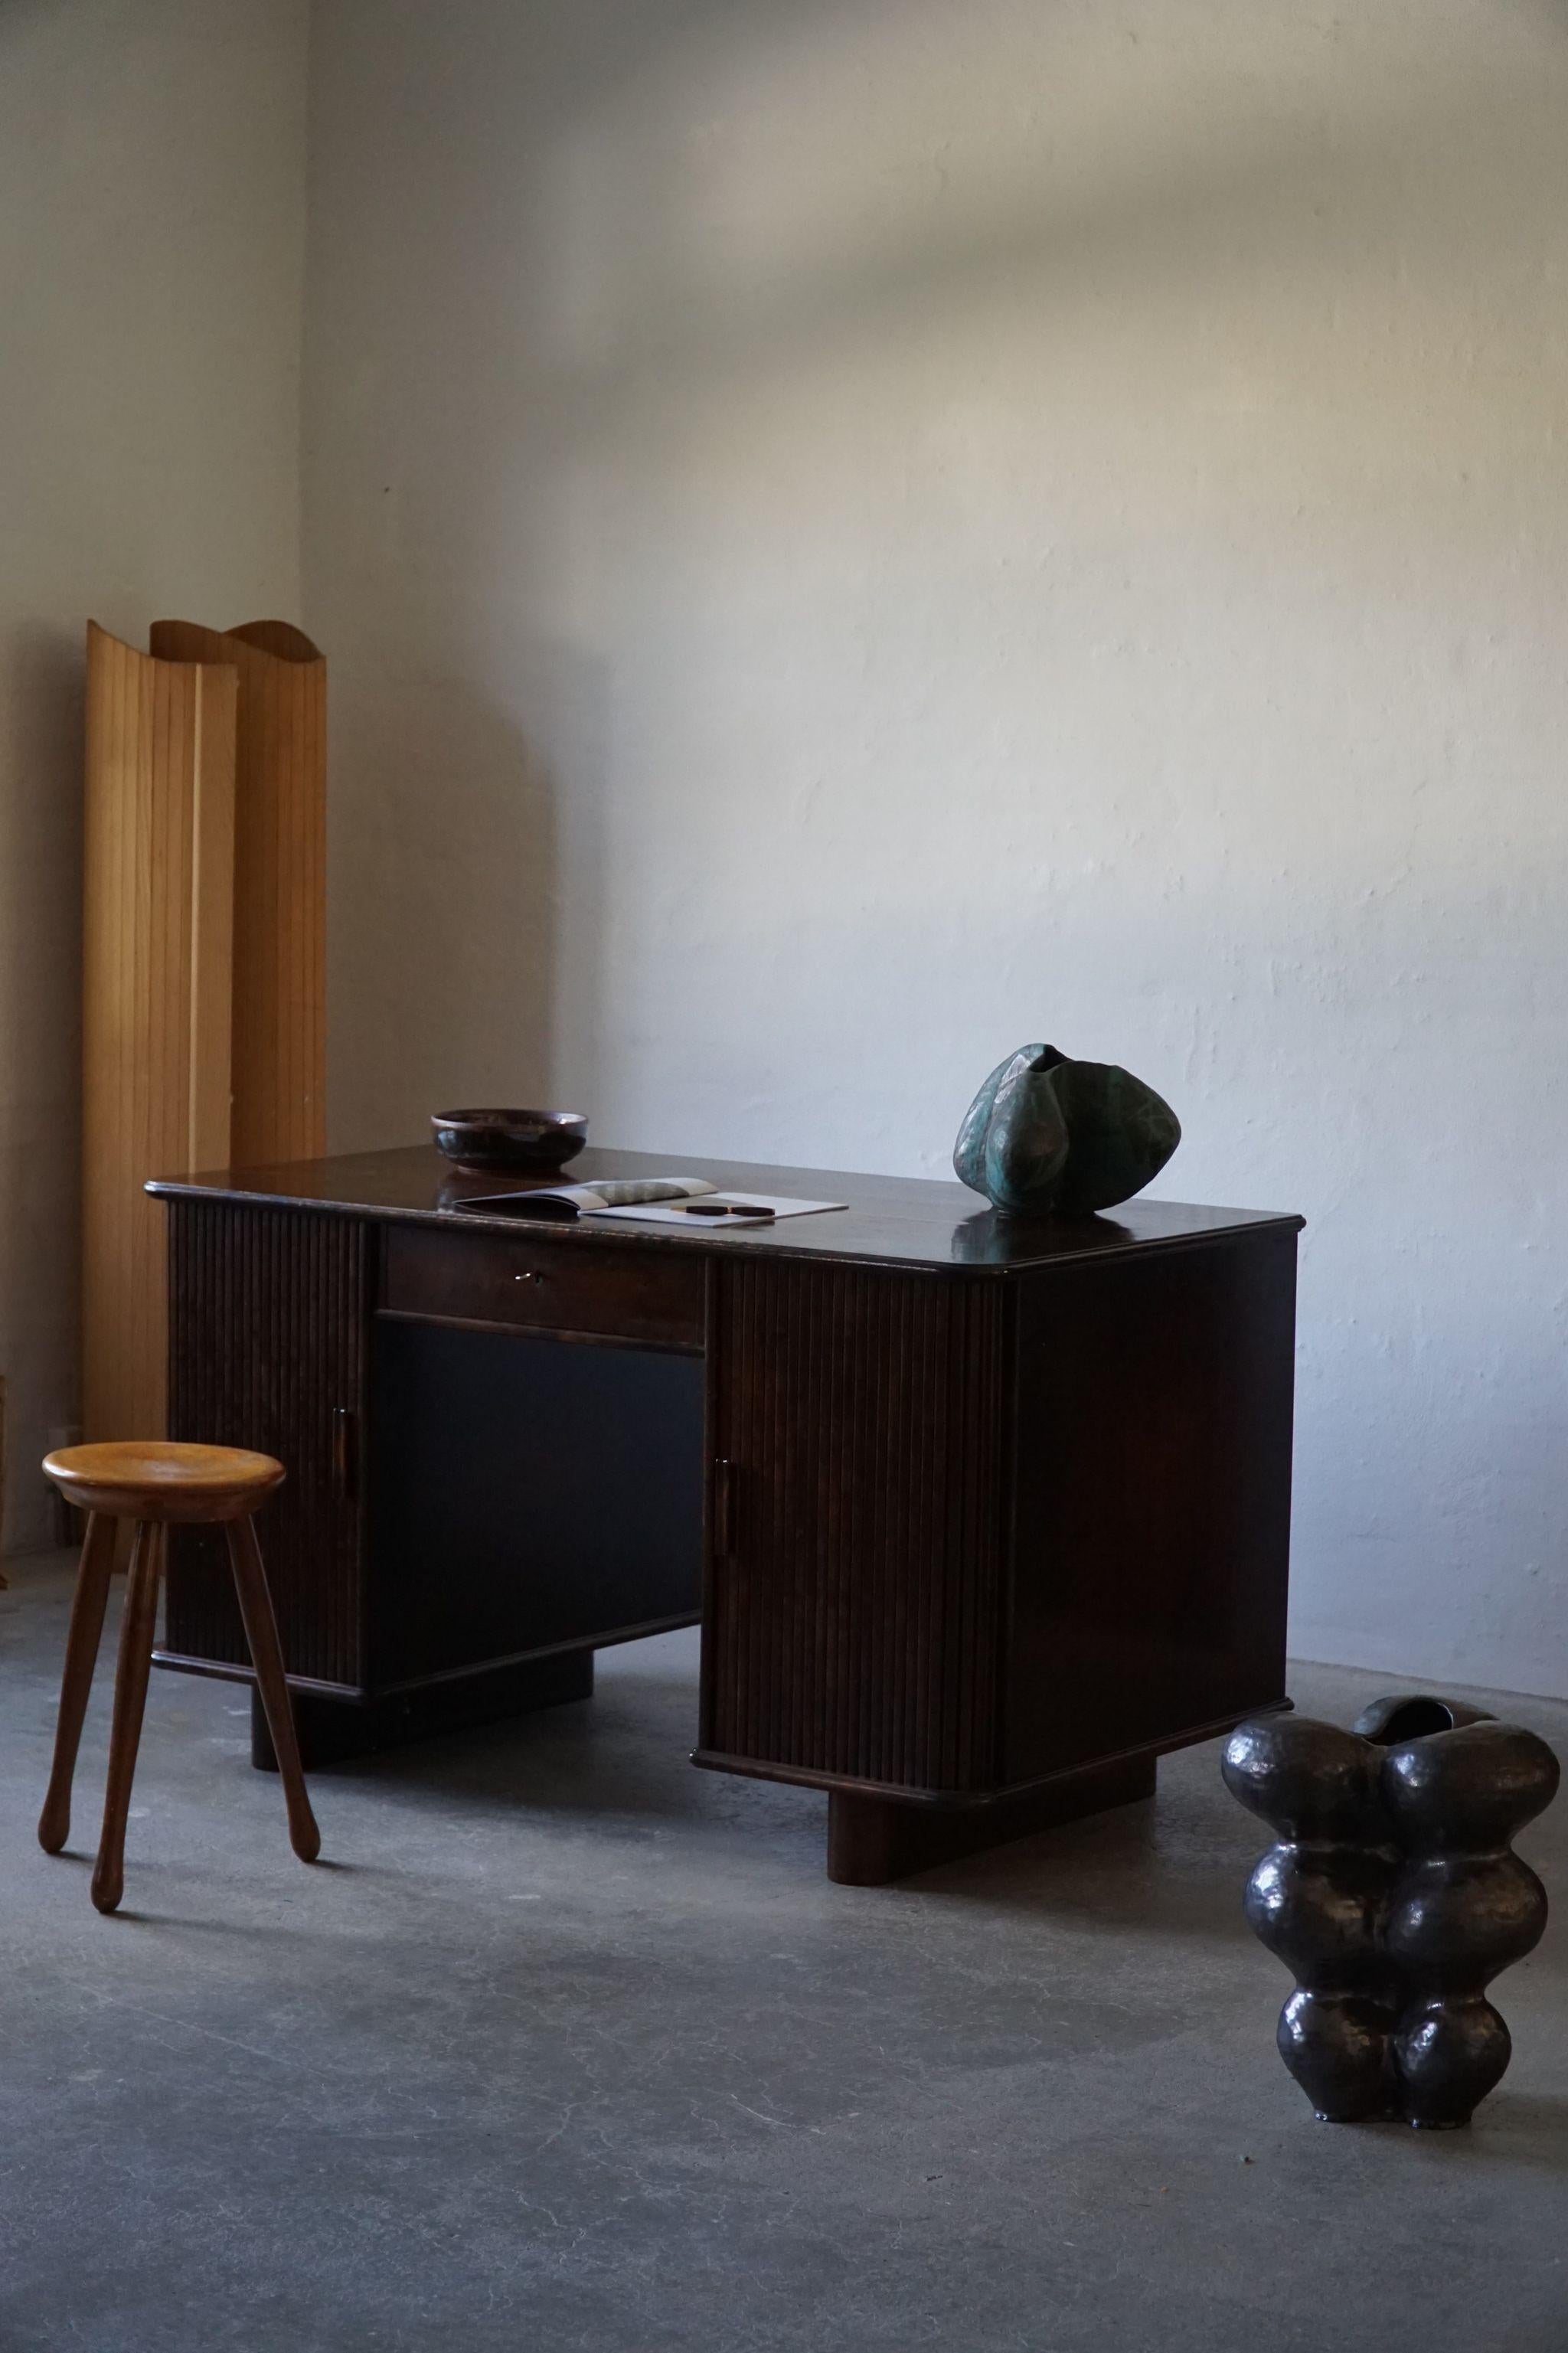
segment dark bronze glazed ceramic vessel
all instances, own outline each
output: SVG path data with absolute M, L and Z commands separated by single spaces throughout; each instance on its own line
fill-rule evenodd
M 565 1166 L 584 1146 L 588 1127 L 586 1117 L 571 1113 L 523 1108 L 520 1109 L 464 1109 L 431 1115 L 437 1147 L 460 1168 L 480 1173 L 509 1170 L 535 1173 L 554 1173 Z
M 1399 1695 L 1372 1704 L 1350 1732 L 1316 1720 L 1279 1715 L 1242 1724 L 1228 1741 L 1221 1768 L 1231 1793 L 1279 1834 L 1249 1879 L 1244 1905 L 1252 1929 L 1297 1979 L 1279 2021 L 1279 2054 L 1322 2120 L 1401 2117 L 1417 2127 L 1461 2126 L 1507 2069 L 1511 2045 L 1506 2022 L 1484 1996 L 1488 1982 L 1534 1947 L 1547 1921 L 1547 1895 L 1535 1873 L 1510 1851 L 1510 1840 L 1551 1802 L 1560 1780 L 1557 1757 L 1539 1736 L 1456 1702 Z
M 953 1166 L 961 1181 L 986 1196 L 999 1211 L 1014 1215 L 1086 1214 L 1114 1206 L 1142 1190 L 1168 1161 L 1181 1139 L 1177 1116 L 1155 1092 L 1119 1066 L 1072 1060 L 1049 1045 L 1031 1044 L 1022 1047 L 990 1074 L 964 1115 L 954 1147 Z

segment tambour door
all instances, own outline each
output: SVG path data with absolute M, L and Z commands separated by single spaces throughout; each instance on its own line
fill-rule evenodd
M 258 1515 L 258 1525 L 289 1672 L 294 1675 L 359 1689 L 365 1683 L 359 1472 L 373 1235 L 358 1219 L 289 1208 L 258 1208 L 225 1200 L 170 1200 L 170 1430 L 174 1438 L 258 1449 L 283 1461 L 288 1479 Z M 249 1657 L 234 1599 L 222 1531 L 172 1530 L 164 1651 L 174 1656 L 246 1666 Z
M 981 1792 L 996 1782 L 1008 1434 L 1007 1293 L 994 1278 L 734 1256 L 718 1267 L 712 1354 L 710 1539 L 704 1622 L 701 1758 L 823 1783 L 856 1780 L 910 1789 Z

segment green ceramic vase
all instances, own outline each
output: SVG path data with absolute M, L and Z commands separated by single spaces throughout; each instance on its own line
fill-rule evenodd
M 966 1113 L 956 1140 L 952 1163 L 959 1178 L 1008 1215 L 1085 1214 L 1114 1206 L 1142 1190 L 1168 1161 L 1181 1139 L 1177 1116 L 1156 1092 L 1120 1066 L 1072 1060 L 1049 1045 L 1031 1044 L 1018 1050 L 990 1074 Z

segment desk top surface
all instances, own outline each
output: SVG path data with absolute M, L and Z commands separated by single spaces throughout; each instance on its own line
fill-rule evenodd
M 1001 1217 L 965 1187 L 949 1182 L 600 1149 L 586 1149 L 557 1177 L 506 1177 L 461 1174 L 427 1145 L 270 1166 L 155 1180 L 146 1189 L 163 1198 L 228 1198 L 254 1205 L 310 1208 L 371 1219 L 557 1240 L 569 1247 L 637 1243 L 650 1249 L 755 1254 L 1007 1273 L 1081 1259 L 1184 1246 L 1259 1228 L 1299 1229 L 1304 1220 L 1293 1215 L 1192 1205 L 1142 1197 L 1091 1218 Z M 661 1175 L 704 1176 L 724 1189 L 846 1200 L 847 1208 L 737 1230 L 684 1230 L 615 1219 L 558 1224 L 453 1211 L 458 1202 L 475 1196 L 537 1190 L 547 1185 Z

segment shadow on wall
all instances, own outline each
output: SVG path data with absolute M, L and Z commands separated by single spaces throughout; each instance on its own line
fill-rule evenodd
M 0 1372 L 26 1367 L 26 1386 L 11 1379 L 6 1546 L 19 1551 L 48 1542 L 51 1522 L 47 1493 L 27 1472 L 45 1450 L 50 1434 L 38 1419 L 38 1398 L 69 1396 L 74 1366 L 79 1194 L 79 1095 L 80 977 L 82 649 L 80 636 L 37 625 L 19 628 L 10 637 L 0 698 L 6 726 L 0 752 Z M 60 1269 L 60 1281 L 39 1298 L 37 1268 Z
M 563 762 L 571 768 L 576 828 L 595 826 L 603 773 L 604 685 L 598 670 L 565 648 L 535 640 L 519 649 L 520 703 L 538 724 L 531 733 L 457 676 L 372 675 L 351 717 L 352 681 L 335 681 L 336 723 L 353 729 L 353 779 L 369 786 L 332 808 L 333 1004 L 329 1092 L 334 1151 L 427 1139 L 430 1113 L 465 1103 L 552 1103 L 552 1036 L 562 976 L 579 968 L 583 933 L 594 934 L 598 912 L 579 894 L 574 908 L 578 938 L 562 934 L 557 870 L 561 820 L 554 779 Z M 584 1104 L 558 1107 L 592 1109 L 594 1073 L 576 1071 Z M 384 974 L 385 990 L 368 1001 L 360 976 Z
M 900 51 L 929 77 L 932 8 L 898 0 L 794 5 L 782 16 L 774 0 L 708 0 L 636 13 L 616 12 L 614 40 L 587 22 L 559 37 L 550 123 L 540 131 L 535 195 L 564 249 L 540 276 L 527 327 L 542 391 L 560 398 L 576 440 L 590 439 L 624 396 L 656 419 L 661 396 L 717 372 L 742 377 L 797 365 L 814 352 L 898 337 L 944 305 L 994 298 L 1049 305 L 1121 286 L 1146 300 L 1234 298 L 1262 268 L 1275 290 L 1307 305 L 1306 336 L 1329 328 L 1315 286 L 1325 271 L 1353 284 L 1407 198 L 1412 176 L 1432 181 L 1431 245 L 1407 253 L 1399 301 L 1421 303 L 1431 268 L 1469 248 L 1496 259 L 1499 161 L 1568 202 L 1568 152 L 1541 101 L 1521 118 L 1521 54 L 1504 42 L 1489 78 L 1458 43 L 1448 67 L 1438 37 L 1419 79 L 1377 75 L 1358 96 L 1261 70 L 1207 83 L 1194 109 L 1200 44 L 1176 83 L 1106 64 L 1110 36 L 1075 31 L 1068 10 L 1043 11 L 1064 69 L 996 123 L 994 154 L 977 164 L 962 88 L 952 91 L 954 133 L 899 116 Z M 812 193 L 791 176 L 794 158 L 759 108 L 753 141 L 693 138 L 686 88 L 693 82 L 746 121 L 743 90 L 753 63 L 778 113 L 830 110 L 837 64 L 848 161 Z M 1391 385 L 1381 419 L 1368 410 L 1378 355 L 1355 386 L 1358 435 L 1381 428 L 1390 457 L 1409 453 L 1406 388 Z M 971 23 L 975 47 L 1015 11 L 989 0 Z M 1568 0 L 1538 0 L 1519 14 L 1568 28 Z M 862 175 L 884 162 L 886 200 L 867 203 Z M 1078 148 L 1071 121 L 1079 106 L 1098 129 Z M 731 240 L 720 233 L 726 206 L 745 223 Z M 870 64 L 889 73 L 888 86 L 868 87 Z
M 1334 365 L 1346 288 L 1378 301 L 1391 260 L 1414 337 L 1441 315 L 1440 265 L 1495 245 L 1497 220 L 1465 188 L 1494 173 L 1493 143 L 1521 140 L 1568 203 L 1568 147 L 1545 159 L 1537 119 L 1511 125 L 1519 57 L 1478 78 L 1471 50 L 1433 51 L 1419 78 L 1312 81 L 1322 43 L 1303 43 L 1300 87 L 1265 44 L 1263 67 L 1216 77 L 1165 28 L 1161 69 L 1059 9 L 975 8 L 975 83 L 947 86 L 936 115 L 901 112 L 901 75 L 924 76 L 929 110 L 935 44 L 955 45 L 951 13 L 910 1 L 647 0 L 647 5 L 531 11 L 526 58 L 501 9 L 465 5 L 471 37 L 451 114 L 389 116 L 382 238 L 409 260 L 408 331 L 350 296 L 335 364 L 357 373 L 356 428 L 382 436 L 401 525 L 372 522 L 369 472 L 342 517 L 400 572 L 359 639 L 364 689 L 348 715 L 343 662 L 334 673 L 334 734 L 353 740 L 339 860 L 375 904 L 363 919 L 340 884 L 334 974 L 334 1142 L 360 1144 L 417 1132 L 431 1094 L 542 1089 L 600 1099 L 616 902 L 644 786 L 679 796 L 662 862 L 721 847 L 697 807 L 702 773 L 646 775 L 635 721 L 611 750 L 606 695 L 658 663 L 660 734 L 709 733 L 717 503 L 733 501 L 735 581 L 790 603 L 765 566 L 819 560 L 812 491 L 871 580 L 879 534 L 904 536 L 930 492 L 930 527 L 909 554 L 941 566 L 943 525 L 994 596 L 1016 552 L 980 544 L 994 489 L 974 452 L 989 440 L 1016 467 L 1032 432 L 1045 479 L 1086 458 L 1043 543 L 1107 536 L 1159 563 L 1158 541 L 1223 528 L 1261 548 L 1316 501 L 1346 511 L 1362 556 L 1371 513 L 1453 476 L 1411 428 L 1409 357 L 1382 316 L 1348 383 Z M 832 419 L 814 482 L 798 429 L 776 421 L 802 374 L 835 353 L 873 354 L 900 397 L 869 467 L 851 472 L 863 424 Z M 1032 743 L 1039 712 L 994 715 L 1016 733 L 1016 764 L 1119 763 L 1126 693 L 1101 726 L 1081 661 L 1082 744 Z M 977 136 L 986 38 L 1029 23 L 1025 52 L 1058 68 Z M 864 694 L 911 830 L 931 817 L 931 789 L 875 677 Z M 1504 504 L 1561 500 L 1549 434 L 1520 429 Z M 1121 862 L 1133 898 L 1164 886 L 1165 834 L 1183 814 L 1163 780 L 1152 800 L 1154 857 Z M 725 997 L 740 1026 L 769 1027 L 778 1002 L 763 952 Z M 1002 357 L 964 381 L 965 310 L 1003 301 Z M 1461 437 L 1477 430 L 1496 389 L 1485 364 L 1445 384 Z M 822 903 L 785 868 L 763 931 L 776 942 Z M 1030 638 L 1031 565 L 1051 590 L 1040 543 L 1020 547 L 1005 629 Z M 978 736 L 953 694 L 926 718 L 926 759 Z M 1402 250 L 1413 175 L 1434 187 L 1430 246 Z M 859 750 L 824 708 L 814 718 L 862 807 Z M 423 55 L 410 30 L 387 36 L 391 87 L 416 86 Z M 1525 429 L 1556 396 L 1517 368 L 1509 398 Z M 764 733 L 719 826 L 761 792 L 773 746 Z M 336 568 L 335 485 L 321 469 L 321 573 Z M 1144 704 L 1187 688 L 1181 645 L 1166 676 L 1146 664 Z M 697 570 L 683 599 L 656 575 L 663 554 Z M 514 609 L 518 637 L 500 660 L 479 644 Z M 329 586 L 319 626 L 331 652 L 345 653 Z M 574 643 L 552 622 L 574 596 L 585 616 Z M 908 617 L 887 606 L 877 627 L 894 650 Z M 1070 357 L 1089 309 L 1096 362 Z M 406 645 L 431 649 L 426 677 L 399 662 Z M 918 921 L 889 869 L 880 896 Z M 1346 862 L 1357 836 L 1321 828 Z

